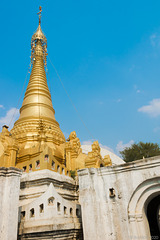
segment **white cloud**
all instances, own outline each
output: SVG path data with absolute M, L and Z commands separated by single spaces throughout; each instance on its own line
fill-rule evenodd
M 143 106 L 137 110 L 140 112 L 146 113 L 152 117 L 156 117 L 160 115 L 160 99 L 153 99 L 153 100 L 149 102 L 149 105 Z
M 0 105 L 0 108 L 4 108 L 4 106 L 2 105 Z
M 8 127 L 12 128 L 15 121 L 16 120 L 18 119 L 19 115 L 19 109 L 15 108 L 12 108 L 8 111 L 7 111 L 5 116 L 0 118 L 0 123 L 1 127 L 4 125 L 9 125 L 10 123 L 10 126 Z
M 137 93 L 140 93 L 141 91 L 139 89 L 135 92 Z
M 123 151 L 124 149 L 131 146 L 134 142 L 133 140 L 130 140 L 128 143 L 124 144 L 123 141 L 119 141 L 119 142 L 116 147 L 117 152 Z

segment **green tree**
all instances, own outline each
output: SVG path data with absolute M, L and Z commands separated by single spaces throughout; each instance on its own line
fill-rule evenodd
M 76 176 L 76 171 L 72 171 L 71 169 L 70 174 L 71 172 L 71 176 L 74 180 Z
M 122 151 L 120 153 L 122 156 L 124 161 L 126 162 L 130 162 L 136 160 L 142 159 L 144 157 L 146 158 L 155 156 L 160 155 L 160 148 L 158 144 L 156 143 L 146 143 L 140 142 L 136 144 L 132 144 L 131 147 L 128 147 L 126 148 Z

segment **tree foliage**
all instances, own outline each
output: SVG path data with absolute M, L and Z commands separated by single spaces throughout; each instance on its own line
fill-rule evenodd
M 72 171 L 71 169 L 70 174 L 71 172 L 71 176 L 74 180 L 76 176 L 76 171 Z
M 155 156 L 160 155 L 160 148 L 158 144 L 156 143 L 146 143 L 140 142 L 136 144 L 132 144 L 131 147 L 128 147 L 126 148 L 122 151 L 120 153 L 122 156 L 124 161 L 126 162 L 130 162 L 135 160 L 142 159 L 144 157 L 146 158 Z

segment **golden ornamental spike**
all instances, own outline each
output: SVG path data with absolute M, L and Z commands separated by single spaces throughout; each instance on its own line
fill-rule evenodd
M 40 5 L 39 10 L 39 12 L 37 13 L 39 16 L 39 26 L 41 23 L 41 17 L 42 7 Z
M 36 56 L 42 57 L 46 68 L 47 64 L 47 57 L 46 59 L 47 53 L 47 40 L 43 32 L 42 33 L 41 24 L 41 16 L 42 8 L 40 5 L 39 10 L 39 12 L 37 13 L 39 16 L 39 25 L 36 31 L 33 35 L 31 41 L 31 63 L 32 65 L 36 58 Z

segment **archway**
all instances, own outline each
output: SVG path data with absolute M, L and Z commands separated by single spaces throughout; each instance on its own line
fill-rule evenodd
M 148 204 L 146 208 L 146 213 L 150 229 L 150 231 L 152 238 L 156 239 L 160 239 L 160 231 L 159 218 L 160 202 L 160 195 L 159 195 L 155 197 L 148 203 Z
M 160 207 L 160 177 L 156 177 L 154 178 L 148 179 L 140 184 L 135 190 L 130 200 L 128 207 L 129 228 L 130 236 L 133 238 L 147 239 L 151 239 L 151 235 L 154 239 L 158 239 L 160 240 L 160 231 L 158 218 L 158 214 Z

